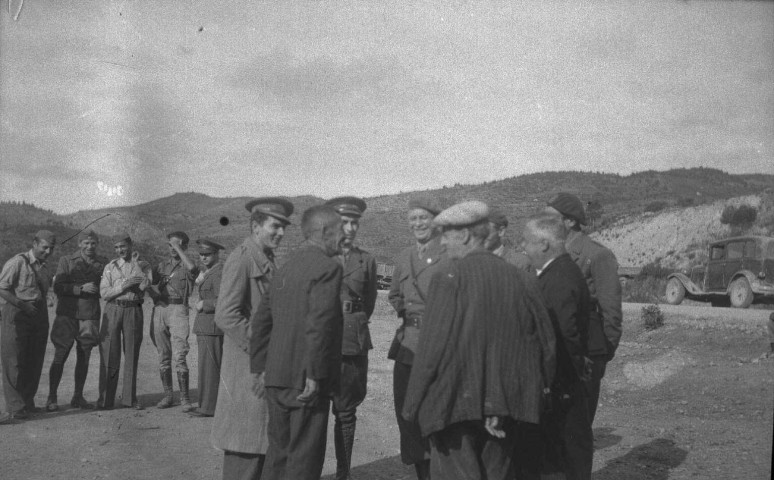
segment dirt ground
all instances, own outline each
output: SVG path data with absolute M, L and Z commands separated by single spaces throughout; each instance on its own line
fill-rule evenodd
M 774 389 L 773 360 L 761 357 L 768 349 L 765 324 L 769 311 L 724 309 L 694 306 L 661 306 L 666 316 L 666 326 L 654 331 L 644 331 L 640 318 L 641 304 L 625 304 L 624 336 L 616 358 L 609 364 L 595 426 L 595 480 L 643 479 L 770 479 L 771 471 Z M 208 444 L 211 419 L 191 419 L 177 407 L 161 411 L 151 406 L 161 398 L 155 351 L 147 335 L 150 309 L 146 309 L 146 336 L 142 345 L 138 391 L 146 410 L 83 411 L 67 407 L 56 413 L 44 413 L 27 420 L 0 426 L 0 479 L 220 479 L 222 453 Z M 382 294 L 371 324 L 375 348 L 370 357 L 369 394 L 361 408 L 353 462 L 356 479 L 413 479 L 412 470 L 400 463 L 391 392 L 391 363 L 385 356 L 397 322 Z M 97 399 L 98 353 L 94 351 L 85 396 L 92 403 Z M 59 392 L 60 402 L 68 402 L 72 392 L 72 375 L 75 358 L 71 354 Z M 44 407 L 48 389 L 48 370 L 53 352 L 50 343 L 36 404 Z M 335 464 L 332 439 L 330 434 L 323 479 L 331 479 Z M 196 344 L 193 335 L 189 363 L 196 386 Z

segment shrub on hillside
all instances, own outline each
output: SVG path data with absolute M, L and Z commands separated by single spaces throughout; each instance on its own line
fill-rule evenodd
M 645 206 L 644 212 L 648 213 L 652 213 L 660 211 L 664 209 L 669 206 L 668 202 L 659 200 L 652 202 Z
M 639 274 L 639 277 L 650 277 L 660 279 L 665 279 L 669 274 L 674 273 L 672 269 L 661 266 L 659 259 L 643 266 Z
M 657 304 L 652 304 L 642 308 L 641 313 L 643 324 L 646 330 L 654 330 L 664 325 L 664 315 L 660 308 Z
M 652 303 L 658 301 L 665 290 L 666 286 L 666 279 L 647 276 L 640 276 L 627 281 L 622 286 L 622 298 L 624 302 L 639 303 Z
M 721 214 L 721 223 L 735 227 L 749 227 L 754 223 L 757 217 L 757 210 L 753 207 L 746 204 L 742 204 L 737 207 L 732 205 L 729 205 L 725 207 Z
M 677 205 L 680 207 L 684 207 L 682 208 L 693 206 L 695 202 L 693 197 L 683 197 L 679 199 L 678 198 Z

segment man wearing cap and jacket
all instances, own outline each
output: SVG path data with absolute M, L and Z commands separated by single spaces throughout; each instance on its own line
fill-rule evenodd
M 508 247 L 502 242 L 509 223 L 507 217 L 499 210 L 490 211 L 489 222 L 489 234 L 484 243 L 484 247 L 497 256 L 504 259 L 509 263 L 525 271 L 529 272 L 533 271 L 529 258 L 524 252 L 515 250 L 514 248 Z
M 152 280 L 152 268 L 149 263 L 139 259 L 139 253 L 134 251 L 132 239 L 126 233 L 118 236 L 113 245 L 117 258 L 106 264 L 100 283 L 100 294 L 105 303 L 100 330 L 100 360 L 99 397 L 96 408 L 107 409 L 113 408 L 120 370 L 122 349 L 125 357 L 125 370 L 123 376 L 122 405 L 139 410 L 145 408 L 138 401 L 136 391 L 139 356 L 142 341 L 144 321 L 142 307 L 144 295 Z
M 344 316 L 344 330 L 342 342 L 342 356 L 340 386 L 333 396 L 332 409 L 335 417 L 334 434 L 335 449 L 337 462 L 336 480 L 350 480 L 351 459 L 356 427 L 356 410 L 366 396 L 368 368 L 368 350 L 373 348 L 368 324 L 375 307 L 377 295 L 376 272 L 376 262 L 374 256 L 353 244 L 359 228 L 361 216 L 367 207 L 365 201 L 356 197 L 339 197 L 327 201 L 326 205 L 332 206 L 341 217 L 344 237 L 338 257 L 344 268 L 340 295 Z
M 440 243 L 439 232 L 433 224 L 433 219 L 441 210 L 437 200 L 427 197 L 417 197 L 410 200 L 408 207 L 408 221 L 410 229 L 414 236 L 416 244 L 403 250 L 397 257 L 388 299 L 402 322 L 397 330 L 388 354 L 388 358 L 394 360 L 393 383 L 393 391 L 396 416 L 400 432 L 401 458 L 405 464 L 414 464 L 418 480 L 429 479 L 430 457 L 429 446 L 416 422 L 406 420 L 401 414 L 424 315 L 427 293 L 432 275 L 444 267 L 448 260 L 445 247 Z
M 190 329 L 188 300 L 199 270 L 195 263 L 185 254 L 189 241 L 187 234 L 181 231 L 176 231 L 167 235 L 170 256 L 158 265 L 153 272 L 153 287 L 149 290 L 154 302 L 150 332 L 152 340 L 158 351 L 160 375 L 164 391 L 164 395 L 157 405 L 158 408 L 170 408 L 173 404 L 172 360 L 173 356 L 180 390 L 181 403 L 184 413 L 193 410 L 189 395 L 189 373 L 186 357 L 189 350 L 188 338 Z
M 48 311 L 46 298 L 51 282 L 51 274 L 45 262 L 52 253 L 56 243 L 55 234 L 46 230 L 41 230 L 36 233 L 29 251 L 15 255 L 6 262 L 0 272 L 0 297 L 2 304 L 0 339 L 0 357 L 2 361 L 5 401 L 10 414 L 17 419 L 25 419 L 38 410 L 34 403 L 34 398 L 38 388 L 43 366 L 49 325 Z
M 589 318 L 589 328 L 588 351 L 592 363 L 591 380 L 585 383 L 588 389 L 589 418 L 592 423 L 596 412 L 600 393 L 601 380 L 605 373 L 607 363 L 613 358 L 622 334 L 622 309 L 621 286 L 618 277 L 618 265 L 614 253 L 604 246 L 594 241 L 581 231 L 581 225 L 587 225 L 586 217 L 582 202 L 577 196 L 564 192 L 560 192 L 548 201 L 547 212 L 561 215 L 564 223 L 569 232 L 565 245 L 568 253 L 580 268 L 587 283 L 591 298 L 591 310 Z
M 70 404 L 74 407 L 87 409 L 94 408 L 83 397 L 83 390 L 87 376 L 91 349 L 99 344 L 99 325 L 101 314 L 99 286 L 103 270 L 108 260 L 96 254 L 99 240 L 95 232 L 90 230 L 79 235 L 79 250 L 72 254 L 60 258 L 54 282 L 54 291 L 58 297 L 57 307 L 50 338 L 55 350 L 49 373 L 49 393 L 46 406 L 47 411 L 58 411 L 57 392 L 65 364 L 74 343 L 76 343 L 75 388 Z
M 256 198 L 244 205 L 250 214 L 250 236 L 229 255 L 223 267 L 221 284 L 215 311 L 215 323 L 224 333 L 221 379 L 210 439 L 213 446 L 224 451 L 223 479 L 256 480 L 260 478 L 268 446 L 268 413 L 266 400 L 258 397 L 253 393 L 250 368 L 251 319 L 258 307 L 276 270 L 274 251 L 279 246 L 294 209 L 292 203 L 282 198 Z
M 466 480 L 470 479 L 509 480 L 517 478 L 517 465 L 527 460 L 528 450 L 518 442 L 527 428 L 538 424 L 542 410 L 544 387 L 551 384 L 555 367 L 555 336 L 539 290 L 531 276 L 498 258 L 482 247 L 488 232 L 488 205 L 478 201 L 458 203 L 435 216 L 434 223 L 443 229 L 442 238 L 449 260 L 432 275 L 427 292 L 426 312 L 415 355 L 402 414 L 408 420 L 418 421 L 422 434 L 431 440 L 431 477 L 438 480 Z
M 214 415 L 218 395 L 223 343 L 223 331 L 215 324 L 214 317 L 222 276 L 223 265 L 219 260 L 219 251 L 225 248 L 221 245 L 209 239 L 198 239 L 196 242 L 199 247 L 200 260 L 205 269 L 196 281 L 198 289 L 198 300 L 196 306 L 197 313 L 194 321 L 193 332 L 197 337 L 198 357 L 198 383 L 199 405 L 197 409 L 190 411 L 189 415 L 197 417 L 210 417 Z

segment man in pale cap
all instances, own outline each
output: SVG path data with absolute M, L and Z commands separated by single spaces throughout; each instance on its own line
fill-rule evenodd
M 158 352 L 159 358 L 159 372 L 165 396 L 157 403 L 157 408 L 168 408 L 174 405 L 172 367 L 173 359 L 180 392 L 180 402 L 184 413 L 194 409 L 189 396 L 189 371 L 186 358 L 189 350 L 189 308 L 188 301 L 193 289 L 194 282 L 199 273 L 199 268 L 186 254 L 189 242 L 189 236 L 183 231 L 173 231 L 167 235 L 167 241 L 169 257 L 158 264 L 153 271 L 153 287 L 149 290 L 154 302 L 150 331 L 151 339 Z
M 55 350 L 49 373 L 49 391 L 46 407 L 48 411 L 58 411 L 57 394 L 65 363 L 74 343 L 76 343 L 76 357 L 74 391 L 70 404 L 73 407 L 87 409 L 94 408 L 83 398 L 83 390 L 88 373 L 89 361 L 92 348 L 99 345 L 99 325 L 101 314 L 99 286 L 103 270 L 109 260 L 97 254 L 99 238 L 93 230 L 80 232 L 78 250 L 71 254 L 60 257 L 53 287 L 58 299 L 55 318 L 52 326 L 50 338 Z
M 230 253 L 222 269 L 222 278 L 214 316 L 215 325 L 224 332 L 221 377 L 210 440 L 213 446 L 224 451 L 223 479 L 260 479 L 268 445 L 268 413 L 266 401 L 253 394 L 250 369 L 251 322 L 276 270 L 274 252 L 281 242 L 294 210 L 293 204 L 282 197 L 262 197 L 247 202 L 245 207 L 250 214 L 250 235 Z
M 350 480 L 351 459 L 356 427 L 356 410 L 365 398 L 367 390 L 368 362 L 368 351 L 373 348 L 368 324 L 376 303 L 377 295 L 376 261 L 374 256 L 354 244 L 360 224 L 360 220 L 367 206 L 365 201 L 356 197 L 346 196 L 330 199 L 325 204 L 333 207 L 340 216 L 342 221 L 343 239 L 340 252 L 337 256 L 343 267 L 343 273 L 340 297 L 342 303 L 344 323 L 342 346 L 341 376 L 339 387 L 333 394 L 332 409 L 335 418 L 334 438 L 337 463 L 336 472 L 336 480 Z
M 439 231 L 432 221 L 442 209 L 437 199 L 429 196 L 417 196 L 409 199 L 407 216 L 409 228 L 415 239 L 415 244 L 401 251 L 395 260 L 395 266 L 388 298 L 401 321 L 388 353 L 388 358 L 394 360 L 393 381 L 393 395 L 398 426 L 400 433 L 401 457 L 403 463 L 414 465 L 418 480 L 430 479 L 430 454 L 428 442 L 423 438 L 418 424 L 413 421 L 407 421 L 402 415 L 404 400 L 425 312 L 425 301 L 432 274 L 444 266 L 448 259 L 445 246 L 441 245 Z
M 56 246 L 56 236 L 49 230 L 40 230 L 34 236 L 30 250 L 13 256 L 4 265 L 0 274 L 0 300 L 2 304 L 0 335 L 0 356 L 2 363 L 6 407 L 15 419 L 25 419 L 40 409 L 33 404 L 42 371 L 49 325 L 49 319 L 46 298 L 51 282 L 52 275 L 45 262 Z
M 580 268 L 587 283 L 591 298 L 591 306 L 588 345 L 589 356 L 593 363 L 590 381 L 584 383 L 588 388 L 590 421 L 593 422 L 599 400 L 601 381 L 605 373 L 607 363 L 613 358 L 622 334 L 622 301 L 621 286 L 618 277 L 618 265 L 615 256 L 611 250 L 590 238 L 582 231 L 581 226 L 587 224 L 586 216 L 582 202 L 576 195 L 560 191 L 547 202 L 546 212 L 559 215 L 569 232 L 565 245 L 568 253 Z
M 100 296 L 106 303 L 100 331 L 100 368 L 98 409 L 113 409 L 120 370 L 121 356 L 123 350 L 125 362 L 122 391 L 122 404 L 140 411 L 145 407 L 138 401 L 136 389 L 137 385 L 137 370 L 142 340 L 144 319 L 142 307 L 145 292 L 149 287 L 152 280 L 152 266 L 147 262 L 139 259 L 139 252 L 135 251 L 131 237 L 125 233 L 117 236 L 113 244 L 116 257 L 105 266 L 100 283 Z
M 197 336 L 198 358 L 198 408 L 189 412 L 189 415 L 196 417 L 212 417 L 215 411 L 219 389 L 223 342 L 223 331 L 215 324 L 214 317 L 222 276 L 223 266 L 219 258 L 219 252 L 225 248 L 215 241 L 205 238 L 196 240 L 198 247 L 200 261 L 204 270 L 200 274 L 195 283 L 198 293 L 198 300 L 195 306 L 196 314 L 192 332 Z
M 485 248 L 497 256 L 503 259 L 517 267 L 528 272 L 532 272 L 532 267 L 529 259 L 525 253 L 514 249 L 505 245 L 504 240 L 506 230 L 509 224 L 507 216 L 500 210 L 494 209 L 490 211 L 489 222 L 490 232 L 484 244 Z
M 426 307 L 402 414 L 408 420 L 418 420 L 422 435 L 429 438 L 431 450 L 431 478 L 448 480 L 486 479 L 501 480 L 516 478 L 517 466 L 525 452 L 517 443 L 525 424 L 537 425 L 540 419 L 544 388 L 551 384 L 555 362 L 555 337 L 539 291 L 530 275 L 503 261 L 483 247 L 489 232 L 488 206 L 479 200 L 457 203 L 436 216 L 434 223 L 443 230 L 442 241 L 451 260 L 433 274 L 426 295 Z

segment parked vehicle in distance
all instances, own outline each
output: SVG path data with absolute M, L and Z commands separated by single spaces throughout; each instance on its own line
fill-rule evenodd
M 732 306 L 738 308 L 746 308 L 755 303 L 774 303 L 774 238 L 761 236 L 745 236 L 728 238 L 711 243 L 708 248 L 708 260 L 706 265 L 696 266 L 689 271 L 677 272 L 667 276 L 666 299 L 669 304 L 678 305 L 686 298 L 693 300 L 709 302 L 714 306 Z
M 396 266 L 383 263 L 377 263 L 377 288 L 381 290 L 386 290 L 390 288 L 392 280 L 392 277 L 395 267 Z

